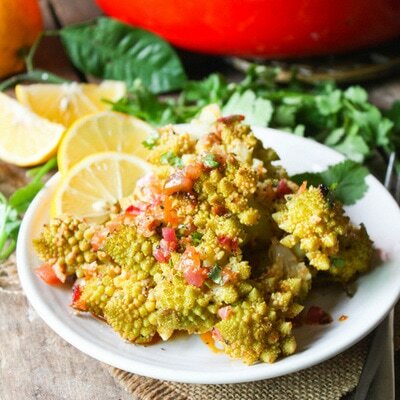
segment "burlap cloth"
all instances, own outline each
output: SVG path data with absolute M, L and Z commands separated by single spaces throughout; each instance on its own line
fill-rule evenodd
M 110 373 L 135 400 L 251 400 L 255 399 L 278 400 L 338 400 L 351 391 L 357 386 L 367 352 L 370 337 L 367 337 L 346 351 L 327 361 L 313 367 L 292 374 L 277 378 L 249 383 L 238 384 L 212 385 L 181 384 L 148 378 L 126 372 L 106 365 Z M 21 290 L 16 269 L 15 257 L 11 256 L 8 261 L 0 265 L 0 288 L 12 292 L 17 292 Z M 12 186 L 22 184 L 18 181 L 21 176 L 18 171 L 14 176 L 13 171 L 8 170 L 6 175 L 1 173 L 5 165 L 0 162 L 0 177 L 8 176 L 7 183 L 0 178 L 0 190 L 5 193 L 12 191 Z M 395 346 L 396 352 L 400 347 L 400 303 L 396 306 L 395 319 Z M 13 183 L 9 186 L 10 177 Z

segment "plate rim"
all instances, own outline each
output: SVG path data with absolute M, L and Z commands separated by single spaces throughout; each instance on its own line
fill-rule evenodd
M 391 306 L 378 316 L 374 318 L 362 334 L 347 340 L 345 344 L 341 346 L 339 350 L 334 346 L 327 350 L 324 354 L 315 356 L 304 362 L 294 362 L 283 371 L 276 369 L 269 373 L 267 369 L 249 369 L 249 373 L 244 375 L 239 372 L 240 377 L 233 371 L 223 371 L 219 374 L 212 376 L 206 372 L 198 372 L 179 369 L 174 369 L 146 364 L 136 360 L 122 357 L 87 340 L 74 331 L 63 318 L 53 314 L 47 307 L 46 303 L 37 292 L 29 275 L 30 267 L 27 259 L 29 235 L 32 220 L 40 204 L 41 200 L 47 196 L 47 191 L 59 178 L 59 172 L 52 177 L 30 205 L 21 224 L 16 253 L 17 269 L 23 290 L 27 298 L 38 314 L 50 328 L 66 341 L 84 353 L 102 362 L 129 372 L 153 378 L 185 383 L 204 384 L 222 384 L 248 382 L 268 379 L 285 375 L 305 369 L 327 360 L 343 352 L 353 345 L 361 340 L 381 322 L 396 303 L 400 296 L 400 281 L 398 287 L 397 294 L 387 303 Z M 308 142 L 315 146 L 327 151 L 331 152 L 332 158 L 336 158 L 338 162 L 345 159 L 343 155 L 311 139 L 296 136 L 292 134 L 269 128 L 251 126 L 256 136 L 274 134 L 282 135 L 291 140 L 300 143 Z M 369 174 L 368 178 L 376 185 L 385 188 L 373 175 Z M 386 190 L 387 196 L 387 201 L 391 201 L 398 207 L 396 202 Z M 179 127 L 183 128 L 188 124 L 183 124 Z

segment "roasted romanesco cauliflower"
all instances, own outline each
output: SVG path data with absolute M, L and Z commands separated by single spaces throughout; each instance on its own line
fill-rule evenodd
M 41 236 L 34 241 L 35 249 L 45 264 L 39 269 L 46 269 L 53 274 L 50 283 L 74 281 L 72 307 L 81 312 L 89 312 L 105 321 L 127 341 L 140 344 L 169 339 L 178 331 L 194 334 L 212 333 L 214 339 L 220 342 L 228 355 L 250 364 L 261 361 L 274 362 L 277 358 L 294 353 L 297 347 L 292 323 L 302 310 L 314 278 L 324 274 L 329 280 L 345 283 L 369 269 L 372 245 L 365 228 L 352 225 L 340 204 L 325 187 L 298 186 L 290 180 L 285 170 L 274 163 L 278 157 L 272 149 L 265 149 L 239 115 L 219 119 L 209 129 L 209 133 L 197 139 L 188 133 L 177 134 L 172 126 L 160 129 L 158 138 L 153 138 L 148 160 L 154 165 L 154 172 L 138 181 L 132 194 L 115 205 L 116 214 L 111 214 L 104 224 L 91 224 L 73 216 L 55 218 L 43 228 Z

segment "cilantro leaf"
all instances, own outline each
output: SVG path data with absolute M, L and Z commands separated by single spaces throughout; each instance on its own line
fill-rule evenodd
M 159 136 L 154 134 L 155 135 L 150 135 L 147 139 L 142 142 L 142 145 L 146 148 L 151 150 L 152 149 L 156 146 L 158 145 L 159 140 Z
M 219 163 L 215 158 L 216 157 L 212 154 L 210 153 L 206 155 L 205 155 L 202 160 L 205 167 L 210 168 L 218 168 L 220 164 Z
M 344 259 L 343 259 L 339 257 L 332 257 L 331 259 L 333 266 L 338 267 L 340 268 L 345 266 L 345 262 Z
M 334 196 L 345 205 L 351 205 L 356 203 L 356 201 L 362 198 L 368 188 L 365 179 L 368 174 L 368 170 L 359 164 L 351 160 L 346 160 L 331 166 L 325 171 L 317 173 L 308 173 L 296 174 L 290 178 L 295 182 L 300 184 L 304 181 L 307 181 L 309 185 L 316 186 L 322 184 L 334 191 Z
M 201 244 L 200 243 L 203 236 L 203 234 L 199 232 L 196 231 L 191 234 L 192 243 L 195 245 Z
M 215 265 L 208 275 L 209 278 L 214 282 L 218 284 L 222 284 L 223 283 L 222 276 L 222 271 L 220 267 Z
M 252 90 L 247 90 L 241 94 L 237 92 L 232 95 L 225 106 L 222 108 L 223 115 L 243 114 L 246 118 L 246 122 L 251 125 L 267 126 L 271 120 L 273 109 L 272 105 L 270 101 L 257 96 Z
M 160 156 L 160 162 L 163 164 L 168 164 L 174 167 L 183 167 L 183 162 L 181 158 L 177 156 L 174 152 L 170 151 L 168 151 Z

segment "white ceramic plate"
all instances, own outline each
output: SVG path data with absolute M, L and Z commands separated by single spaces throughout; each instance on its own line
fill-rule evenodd
M 348 213 L 355 223 L 364 222 L 376 246 L 386 255 L 386 262 L 358 280 L 358 290 L 353 298 L 349 298 L 339 289 L 327 289 L 313 293 L 307 303 L 322 307 L 332 315 L 333 323 L 322 326 L 304 326 L 295 330 L 298 346 L 298 352 L 273 364 L 260 364 L 247 366 L 238 360 L 232 360 L 223 354 L 212 353 L 197 336 L 183 337 L 146 347 L 126 343 L 104 323 L 93 317 L 74 314 L 69 306 L 71 299 L 70 288 L 56 288 L 48 286 L 35 276 L 32 270 L 40 264 L 31 244 L 32 238 L 37 237 L 43 224 L 48 220 L 49 203 L 57 179 L 56 175 L 33 202 L 27 212 L 21 227 L 17 251 L 18 270 L 23 288 L 29 300 L 38 313 L 51 328 L 72 345 L 96 359 L 127 371 L 150 377 L 182 382 L 215 384 L 220 383 L 237 383 L 276 377 L 315 365 L 341 352 L 361 339 L 381 321 L 398 299 L 400 290 L 400 211 L 393 199 L 379 182 L 372 175 L 367 178 L 369 188 L 365 197 L 354 206 L 347 208 Z M 266 145 L 276 149 L 289 173 L 320 170 L 343 159 L 341 155 L 313 141 L 269 129 L 255 128 L 255 133 Z M 338 318 L 343 314 L 348 316 L 347 320 L 339 323 Z

